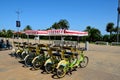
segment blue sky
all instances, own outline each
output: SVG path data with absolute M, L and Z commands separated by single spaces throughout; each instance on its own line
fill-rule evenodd
M 15 30 L 17 31 L 16 25 L 15 23 L 17 19 L 17 15 L 16 12 L 18 9 L 21 13 L 20 12 L 20 17 L 21 25 L 20 30 L 24 29 L 26 25 L 30 25 L 31 26 L 33 30 L 41 29 L 45 29 L 49 27 L 55 22 L 57 22 L 62 19 L 66 19 L 69 22 L 71 31 L 72 30 L 77 30 L 82 31 L 86 29 L 86 26 L 89 26 L 94 27 L 100 30 L 102 34 L 106 34 L 107 32 L 105 31 L 107 23 L 112 22 L 116 25 L 117 19 L 117 12 L 118 0 L 0 0 L 0 30 L 3 29 L 9 30 L 7 29 Z

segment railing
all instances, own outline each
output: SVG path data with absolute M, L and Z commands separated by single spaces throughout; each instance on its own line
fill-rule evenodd
M 106 45 L 108 45 L 108 42 L 100 41 L 96 41 L 95 44 Z
M 116 45 L 120 46 L 120 42 L 113 42 L 110 44 L 114 46 L 115 45 Z

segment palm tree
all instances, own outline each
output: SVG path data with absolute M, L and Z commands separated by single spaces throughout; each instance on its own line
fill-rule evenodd
M 87 31 L 89 33 L 91 29 L 91 26 L 87 26 L 85 31 Z
M 69 22 L 66 20 L 65 19 L 61 19 L 58 23 L 59 28 L 62 29 L 69 29 Z
M 95 28 L 91 28 L 91 26 L 87 26 L 85 31 L 88 31 L 88 35 L 89 33 L 88 37 L 87 37 L 89 41 L 94 41 L 101 40 L 101 34 L 100 30 Z
M 90 32 L 90 36 L 89 36 L 92 41 L 96 41 L 101 39 L 101 33 L 98 29 L 94 28 L 91 28 Z
M 110 39 L 109 37 L 111 43 L 111 37 L 112 33 L 114 30 L 114 23 L 111 22 L 107 24 L 106 27 L 106 31 L 109 32 L 110 32 Z
M 50 27 L 46 29 L 44 30 L 51 30 L 53 28 Z
M 32 30 L 31 26 L 29 25 L 27 25 L 24 29 L 23 31 L 30 30 Z
M 108 42 L 109 40 L 109 36 L 111 35 L 104 35 L 103 38 L 104 41 Z
M 110 37 L 114 29 L 114 23 L 111 22 L 107 24 L 106 27 L 106 31 L 109 32 L 110 32 Z
M 6 30 L 4 29 L 2 29 L 1 33 L 3 38 L 4 37 L 6 36 Z
M 13 33 L 13 31 L 11 30 L 7 30 L 7 32 L 6 36 L 8 37 L 12 37 Z
M 51 28 L 56 29 L 60 29 L 58 23 L 56 21 L 52 26 Z

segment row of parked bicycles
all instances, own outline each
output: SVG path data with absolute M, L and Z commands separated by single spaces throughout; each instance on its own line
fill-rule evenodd
M 84 50 L 86 50 L 82 48 L 78 48 L 70 46 L 58 46 L 54 44 L 39 44 L 35 43 L 35 44 L 23 42 L 23 43 L 14 42 L 15 49 L 14 47 L 11 54 L 13 55 L 11 56 L 13 56 L 20 59 L 20 60 L 24 62 L 24 66 L 33 68 L 33 69 L 37 70 L 42 68 L 43 71 L 47 73 L 52 73 L 56 74 L 57 77 L 60 78 L 64 77 L 65 75 L 70 73 L 71 74 L 73 70 L 76 70 L 78 68 L 83 68 L 87 66 L 89 59 L 88 57 L 84 55 Z

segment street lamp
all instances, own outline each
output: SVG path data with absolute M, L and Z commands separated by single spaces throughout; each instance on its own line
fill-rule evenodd
M 21 25 L 19 18 L 20 12 L 21 11 L 16 11 L 17 16 L 16 25 L 17 29 L 18 27 L 18 33 L 17 37 L 19 38 L 19 29 Z

